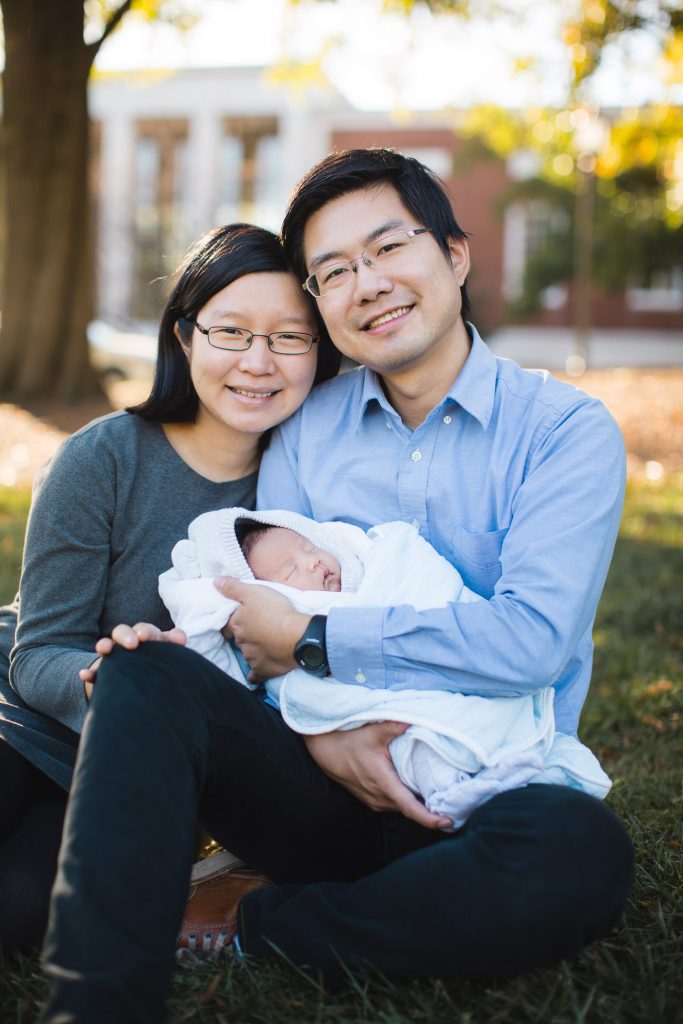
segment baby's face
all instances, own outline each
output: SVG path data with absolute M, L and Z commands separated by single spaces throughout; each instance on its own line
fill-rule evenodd
M 282 583 L 303 591 L 341 591 L 341 572 L 339 564 L 328 552 L 315 546 L 308 540 L 290 529 L 277 527 L 269 530 L 259 538 L 247 559 L 256 579 Z

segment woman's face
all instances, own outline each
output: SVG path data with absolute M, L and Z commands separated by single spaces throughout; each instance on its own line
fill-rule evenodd
M 255 337 L 248 350 L 238 351 L 218 349 L 211 346 L 206 336 L 195 328 L 189 346 L 181 343 L 189 361 L 191 377 L 199 399 L 198 424 L 211 421 L 242 433 L 259 434 L 285 420 L 300 406 L 312 387 L 317 361 L 317 344 L 306 354 L 284 355 L 271 352 L 266 337 Z M 195 320 L 203 327 L 228 326 L 244 328 L 258 335 L 289 331 L 316 334 L 315 324 L 299 284 L 290 273 L 265 272 L 245 275 L 216 293 L 198 312 Z

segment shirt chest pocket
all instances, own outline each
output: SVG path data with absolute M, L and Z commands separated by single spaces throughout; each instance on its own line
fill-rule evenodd
M 493 594 L 494 587 L 501 574 L 500 557 L 503 543 L 508 531 L 508 528 L 481 533 L 472 533 L 459 524 L 455 524 L 452 541 L 454 555 L 453 561 L 468 586 L 481 595 L 488 598 Z

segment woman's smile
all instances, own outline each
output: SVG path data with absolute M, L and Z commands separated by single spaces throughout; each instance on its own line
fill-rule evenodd
M 269 399 L 279 393 L 280 389 L 260 390 L 250 390 L 241 387 L 229 385 L 225 385 L 226 388 L 238 397 L 250 400 L 259 400 L 264 401 Z

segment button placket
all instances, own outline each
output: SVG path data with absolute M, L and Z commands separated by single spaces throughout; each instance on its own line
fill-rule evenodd
M 397 484 L 398 488 L 397 493 L 402 521 L 416 529 L 427 538 L 427 523 L 426 508 L 427 484 L 436 436 L 435 424 L 432 420 L 431 424 L 425 423 L 412 433 L 405 447 L 399 468 Z

